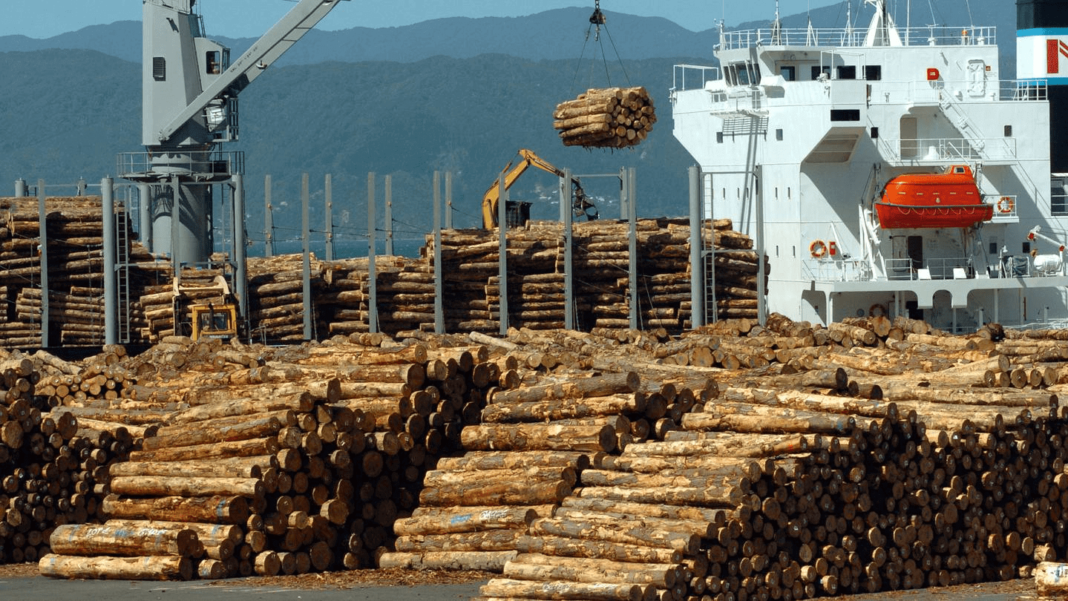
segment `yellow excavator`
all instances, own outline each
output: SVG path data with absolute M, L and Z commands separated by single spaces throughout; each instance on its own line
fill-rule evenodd
M 514 160 L 505 167 L 504 189 L 510 189 L 520 176 L 531 166 L 535 167 L 563 178 L 565 173 L 529 149 L 520 149 L 518 153 L 522 159 L 516 164 Z M 485 193 L 482 204 L 483 228 L 490 229 L 497 227 L 500 189 L 500 177 L 498 177 Z M 572 209 L 575 217 L 593 221 L 598 218 L 597 208 L 587 198 L 578 178 L 572 177 Z M 508 226 L 524 225 L 529 218 L 529 203 L 517 201 L 507 201 Z

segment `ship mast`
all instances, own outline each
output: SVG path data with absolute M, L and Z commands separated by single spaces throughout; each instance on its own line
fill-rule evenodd
M 782 45 L 782 40 L 781 36 L 782 30 L 782 25 L 780 17 L 779 0 L 776 0 L 775 19 L 772 25 L 771 38 L 770 43 L 773 45 Z

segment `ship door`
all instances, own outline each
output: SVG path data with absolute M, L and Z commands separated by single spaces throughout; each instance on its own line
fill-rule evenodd
M 919 156 L 918 128 L 917 119 L 914 117 L 902 117 L 900 121 L 900 156 L 904 159 L 911 158 L 915 158 Z
M 912 269 L 915 271 L 923 267 L 924 263 L 923 256 L 923 238 L 920 236 L 907 236 L 907 255 L 911 262 Z
M 968 88 L 968 94 L 972 97 L 981 97 L 985 95 L 986 91 L 986 65 L 984 61 L 980 59 L 974 59 L 969 61 L 967 66 Z

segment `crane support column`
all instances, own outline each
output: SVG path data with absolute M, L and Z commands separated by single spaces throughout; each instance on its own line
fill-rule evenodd
M 304 340 L 309 340 L 313 339 L 312 316 L 312 300 L 310 254 L 310 221 L 309 176 L 305 172 L 302 177 L 302 227 L 303 249 L 303 312 Z
M 48 242 L 45 180 L 41 179 L 38 182 L 39 234 L 39 241 L 38 254 L 40 262 L 41 292 L 42 303 L 41 310 L 42 319 L 41 324 L 41 348 L 48 348 L 50 336 L 50 305 L 49 301 L 50 293 L 48 265 Z
M 499 241 L 499 322 L 500 328 L 499 332 L 502 337 L 507 336 L 509 324 L 508 319 L 508 286 L 507 277 L 508 273 L 507 258 L 507 206 L 509 193 L 505 183 L 506 173 L 502 172 L 499 181 L 498 221 Z
M 453 229 L 453 201 L 452 197 L 453 187 L 453 175 L 451 171 L 447 171 L 445 174 L 445 229 L 449 230 Z
M 152 217 L 151 213 L 152 201 L 152 196 L 150 184 L 145 183 L 139 183 L 137 187 L 138 191 L 138 207 L 139 211 L 138 233 L 140 241 L 150 253 L 154 252 L 152 236 Z
M 628 199 L 627 208 L 629 224 L 629 277 L 630 299 L 630 328 L 635 330 L 639 329 L 639 322 L 640 310 L 638 296 L 638 263 L 636 201 L 635 189 L 636 185 L 636 171 L 633 167 L 625 171 L 627 195 Z
M 272 201 L 272 175 L 266 175 L 264 191 L 265 197 L 265 227 L 264 231 L 265 235 L 265 257 L 272 258 L 274 254 Z
M 435 304 L 435 334 L 445 334 L 443 302 L 444 295 L 442 258 L 441 211 L 440 172 L 435 171 L 433 179 L 434 247 Z
M 375 173 L 371 171 L 368 175 L 368 210 L 369 264 L 369 317 L 368 317 L 370 333 L 378 333 L 377 289 L 376 258 L 376 215 L 375 208 L 376 202 Z
M 692 165 L 689 169 L 690 237 L 691 306 L 691 329 L 696 329 L 705 325 L 704 272 L 701 259 L 703 244 L 703 226 L 701 216 L 701 209 L 700 168 Z
M 565 287 L 564 291 L 565 301 L 565 330 L 575 330 L 574 283 L 573 260 L 573 213 L 571 209 L 571 186 L 572 174 L 570 169 L 564 169 L 564 177 L 560 179 L 559 188 L 561 212 L 561 216 L 564 226 L 564 265 Z
M 105 326 L 105 344 L 113 345 L 118 343 L 118 305 L 116 260 L 117 250 L 116 221 L 114 206 L 114 181 L 106 176 L 101 182 L 103 237 L 104 280 L 105 304 L 104 308 Z
M 325 204 L 325 257 L 327 261 L 334 261 L 334 232 L 332 216 L 332 181 L 331 174 L 326 174 L 324 186 Z
M 247 260 L 247 244 L 244 218 L 245 210 L 245 191 L 243 175 L 235 174 L 232 181 L 233 189 L 233 210 L 234 214 L 233 221 L 235 230 L 234 235 L 234 260 L 236 264 L 235 287 L 238 303 L 238 321 L 247 321 L 249 316 Z
M 384 215 L 385 237 L 385 252 L 387 256 L 394 256 L 392 205 L 392 175 L 385 175 L 385 211 Z

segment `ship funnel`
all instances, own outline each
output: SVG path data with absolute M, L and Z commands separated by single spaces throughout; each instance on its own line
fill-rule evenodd
M 1050 106 L 1051 173 L 1068 173 L 1068 119 L 1053 117 L 1068 112 L 1068 0 L 1017 0 L 1017 79 L 1022 81 L 1033 80 L 1042 80 L 1048 83 L 1048 95 Z

